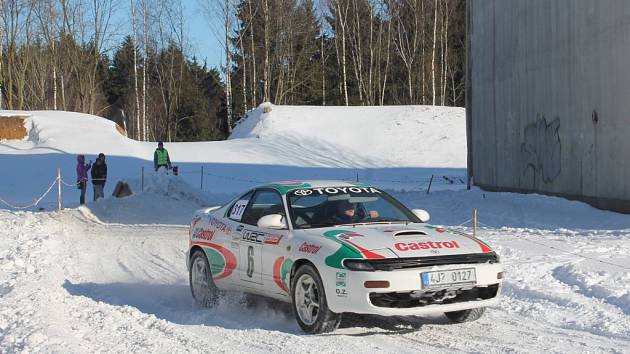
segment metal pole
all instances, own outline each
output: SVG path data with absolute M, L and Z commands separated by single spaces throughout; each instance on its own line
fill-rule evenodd
M 473 237 L 476 237 L 477 224 L 477 220 L 478 216 L 477 215 L 478 213 L 476 208 L 475 207 L 473 214 Z
M 356 176 L 356 182 L 359 182 L 359 175 L 357 171 Z
M 435 175 L 432 175 L 430 181 L 429 186 L 428 186 L 426 194 L 429 194 L 432 183 L 434 176 Z
M 144 166 L 142 166 L 141 169 L 141 190 L 143 193 L 144 187 Z
M 61 211 L 62 206 L 61 183 L 61 171 L 59 167 L 57 170 L 57 176 L 58 194 L 58 211 Z
M 201 175 L 200 180 L 201 180 L 200 184 L 201 188 L 199 189 L 203 190 L 203 184 L 204 168 L 202 164 L 201 169 Z

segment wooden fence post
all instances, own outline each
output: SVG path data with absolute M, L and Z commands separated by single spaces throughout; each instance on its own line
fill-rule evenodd
M 58 194 L 58 211 L 61 211 L 62 207 L 62 203 L 61 178 L 61 170 L 59 167 L 57 170 L 57 176 Z
M 434 176 L 435 175 L 432 175 L 430 181 L 429 186 L 428 186 L 426 194 L 429 194 L 432 183 Z
M 200 185 L 200 189 L 203 190 L 204 168 L 202 164 L 201 169 L 201 175 L 200 179 L 201 179 Z
M 478 213 L 476 208 L 474 208 L 473 217 L 473 237 L 476 237 L 477 223 L 478 217 Z

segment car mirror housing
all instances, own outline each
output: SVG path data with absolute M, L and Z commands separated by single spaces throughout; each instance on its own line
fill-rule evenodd
M 425 223 L 430 220 L 430 215 L 426 210 L 422 209 L 412 209 L 412 212 L 424 223 Z
M 279 214 L 272 214 L 261 217 L 257 222 L 257 226 L 261 228 L 276 229 L 286 229 L 287 225 L 285 221 L 283 216 Z

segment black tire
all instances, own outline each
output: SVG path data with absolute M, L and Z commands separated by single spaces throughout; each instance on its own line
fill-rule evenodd
M 219 299 L 219 290 L 214 283 L 212 278 L 210 265 L 204 252 L 200 250 L 196 250 L 191 257 L 189 273 L 189 282 L 190 288 L 193 298 L 198 305 L 203 307 L 210 308 L 215 307 Z M 193 282 L 194 273 L 200 276 L 200 280 L 199 284 Z
M 325 291 L 320 276 L 313 266 L 306 264 L 299 268 L 292 279 L 291 294 L 293 313 L 299 325 L 304 332 L 311 334 L 315 334 L 331 332 L 337 329 L 341 321 L 341 314 L 334 313 L 328 309 Z M 312 290 L 309 296 L 303 296 L 310 299 L 313 304 L 317 304 L 317 309 L 314 308 L 310 310 L 303 306 L 299 305 L 296 296 L 300 297 L 299 293 L 304 293 L 305 290 L 303 281 L 308 281 L 308 279 L 312 279 Z M 304 312 L 310 313 L 312 317 L 310 321 L 306 320 L 302 318 Z M 302 285 L 302 290 L 297 289 Z
M 476 308 L 465 310 L 449 312 L 445 312 L 445 315 L 451 322 L 456 323 L 471 322 L 477 320 L 482 317 L 485 311 L 485 307 L 479 307 L 481 308 Z

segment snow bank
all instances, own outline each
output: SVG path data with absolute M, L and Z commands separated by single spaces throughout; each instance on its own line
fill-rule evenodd
M 264 106 L 258 107 L 239 123 L 228 141 L 181 143 L 166 143 L 172 162 L 179 166 L 181 179 L 212 193 L 235 193 L 258 184 L 287 179 L 324 179 L 359 180 L 376 184 L 386 189 L 405 190 L 426 188 L 432 174 L 464 176 L 466 150 L 464 110 L 460 108 L 417 106 L 373 107 L 316 107 L 274 106 L 267 104 L 271 111 L 264 114 Z M 105 194 L 110 195 L 117 180 L 138 180 L 150 178 L 153 173 L 152 159 L 156 143 L 134 141 L 121 135 L 113 122 L 92 115 L 58 111 L 16 112 L 30 115 L 26 122 L 29 139 L 0 142 L 0 165 L 10 172 L 3 175 L 0 185 L 0 197 L 16 205 L 27 205 L 42 194 L 56 177 L 56 171 L 60 167 L 63 181 L 63 206 L 73 207 L 78 204 L 78 190 L 72 186 L 75 180 L 76 154 L 85 154 L 88 160 L 95 160 L 97 154 L 102 152 L 107 156 L 108 182 L 105 187 Z M 39 206 L 49 210 L 56 207 L 56 195 L 50 194 Z M 0 115 L 17 113 L 0 110 Z M 89 201 L 92 188 L 88 188 Z
M 353 151 L 362 156 L 366 156 L 376 160 L 382 160 L 384 164 L 396 166 L 466 167 L 466 150 L 465 109 L 456 107 L 416 106 L 366 106 L 344 107 L 332 106 L 328 107 L 310 106 L 275 106 L 267 103 L 261 105 L 238 122 L 229 139 L 259 139 L 263 142 L 289 138 L 318 146 L 333 146 L 342 151 Z M 269 113 L 264 113 L 264 108 L 270 109 Z

